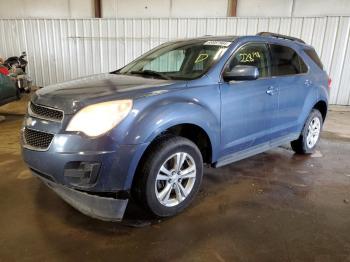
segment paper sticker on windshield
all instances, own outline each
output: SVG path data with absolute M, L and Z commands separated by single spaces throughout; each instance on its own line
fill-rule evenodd
M 203 44 L 206 45 L 213 45 L 227 47 L 233 42 L 223 41 L 207 41 Z

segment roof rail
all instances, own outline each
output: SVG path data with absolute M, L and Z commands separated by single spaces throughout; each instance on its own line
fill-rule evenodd
M 306 43 L 302 40 L 298 38 L 293 37 L 280 34 L 268 32 L 261 32 L 257 33 L 257 35 L 262 36 L 273 37 L 278 38 L 285 39 L 289 40 L 294 41 L 305 44 Z

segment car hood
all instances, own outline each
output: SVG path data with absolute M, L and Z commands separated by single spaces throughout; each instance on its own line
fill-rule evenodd
M 33 95 L 32 100 L 35 104 L 39 104 L 63 110 L 66 114 L 70 114 L 74 113 L 85 106 L 96 103 L 121 99 L 136 99 L 141 97 L 157 95 L 177 89 L 186 87 L 186 81 L 167 80 L 136 76 L 115 74 L 105 73 L 81 78 L 45 87 L 39 90 Z

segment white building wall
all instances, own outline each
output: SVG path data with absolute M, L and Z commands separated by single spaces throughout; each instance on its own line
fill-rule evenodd
M 213 0 L 215 1 L 209 0 L 172 0 L 172 7 L 171 16 L 174 17 L 223 17 L 227 16 L 228 0 Z
M 0 0 L 0 18 L 74 18 L 90 18 L 94 16 L 94 11 L 93 0 L 8 0 Z
M 209 35 L 241 35 L 254 34 L 260 31 L 268 31 L 300 37 L 308 43 L 314 46 L 332 79 L 331 97 L 330 102 L 333 104 L 350 105 L 350 17 L 346 16 L 340 17 L 333 17 L 263 18 L 177 18 L 93 19 L 61 19 L 47 20 L 43 19 L 13 20 L 0 19 L 0 57 L 6 57 L 20 54 L 21 51 L 28 51 L 29 73 L 37 85 L 42 86 L 59 82 L 87 75 L 111 71 L 121 67 L 148 50 L 166 41 L 181 38 Z
M 171 9 L 170 0 L 110 0 L 102 0 L 102 17 L 107 18 L 120 17 L 124 18 L 137 17 L 149 18 L 150 17 L 167 17 L 171 16 Z
M 267 16 L 265 17 L 280 16 L 278 17 L 287 16 L 291 16 L 292 12 L 293 5 L 293 1 L 297 0 L 238 0 L 237 5 L 237 16 L 248 17 L 262 17 Z
M 146 18 L 153 17 L 223 17 L 227 16 L 228 10 L 228 0 L 138 0 L 102 0 L 102 7 L 103 17 L 107 18 L 120 17 L 142 17 Z M 260 17 L 307 16 L 350 15 L 350 0 L 237 0 L 237 16 L 246 17 Z
M 102 0 L 102 16 L 105 18 L 111 18 L 118 17 L 125 18 L 136 17 L 140 18 L 161 17 L 211 17 L 218 16 L 225 17 L 227 14 L 228 0 L 153 0 Z
M 346 15 L 350 14 L 350 0 L 295 0 L 294 8 L 292 16 L 319 16 Z
M 238 0 L 237 5 L 237 16 L 250 17 L 263 17 L 261 16 L 272 17 L 292 16 L 296 17 L 315 16 L 348 15 L 350 14 L 350 0 Z
M 226 17 L 228 12 L 228 0 L 101 0 L 102 4 L 102 14 L 104 18 L 125 18 L 136 17 L 140 18 L 175 17 Z M 275 17 L 292 16 L 296 17 L 311 16 L 344 15 L 350 15 L 350 0 L 237 0 L 237 16 L 244 17 Z M 94 18 L 94 0 L 88 0 L 0 0 L 0 18 Z

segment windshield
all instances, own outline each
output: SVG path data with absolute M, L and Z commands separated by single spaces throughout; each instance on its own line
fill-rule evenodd
M 208 41 L 201 40 L 194 42 L 178 42 L 165 45 L 162 45 L 129 64 L 117 72 L 121 74 L 132 74 L 158 78 L 171 79 L 182 79 L 189 80 L 197 78 L 206 73 L 215 62 L 217 62 L 227 49 L 231 42 L 221 41 Z

